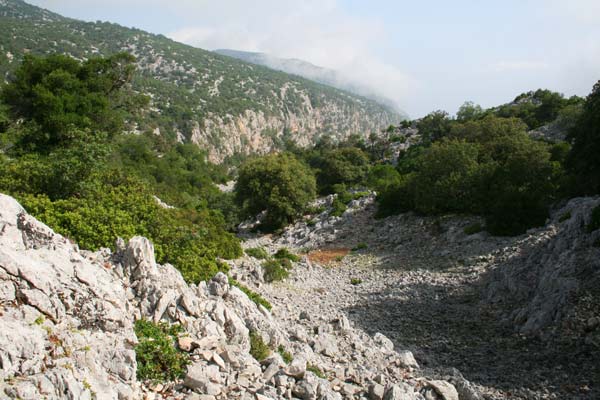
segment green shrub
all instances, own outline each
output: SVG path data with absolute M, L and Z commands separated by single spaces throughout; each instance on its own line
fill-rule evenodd
M 245 250 L 245 253 L 249 256 L 253 257 L 257 259 L 265 259 L 269 258 L 269 254 L 268 253 L 264 247 L 257 247 L 253 248 L 249 248 Z
M 286 259 L 292 262 L 296 262 L 300 261 L 301 258 L 297 255 L 290 252 L 287 248 L 283 247 L 278 250 L 273 256 L 275 259 L 282 260 Z
M 316 185 L 313 173 L 306 165 L 296 159 L 293 155 L 286 153 L 282 154 L 273 154 L 251 160 L 241 166 L 239 173 L 235 191 L 235 197 L 243 212 L 246 217 L 252 217 L 266 209 L 267 213 L 262 222 L 262 228 L 272 231 L 281 228 L 303 214 L 308 204 L 316 196 Z
M 268 346 L 264 342 L 262 337 L 260 333 L 256 331 L 250 331 L 250 354 L 258 361 L 262 361 L 270 355 L 271 351 Z
M 17 197 L 28 211 L 61 234 L 75 240 L 83 249 L 96 250 L 102 247 L 114 248 L 114 244 L 117 237 L 129 238 L 136 235 L 141 235 L 150 239 L 154 244 L 157 260 L 161 263 L 170 263 L 177 267 L 188 282 L 197 282 L 209 279 L 220 271 L 227 271 L 226 264 L 216 262 L 216 257 L 229 258 L 237 258 L 242 254 L 238 239 L 230 233 L 225 231 L 223 220 L 219 213 L 209 210 L 197 210 L 164 209 L 158 205 L 147 188 L 137 180 L 115 171 L 103 175 L 87 185 L 82 197 L 53 201 L 44 196 L 21 195 Z
M 586 227 L 586 228 L 588 232 L 592 232 L 598 229 L 600 229 L 600 205 L 595 207 L 592 211 L 591 215 L 591 219 L 589 223 Z
M 330 213 L 330 216 L 339 217 L 343 215 L 343 214 L 347 209 L 347 205 L 338 197 L 337 197 L 333 199 L 332 205 L 332 209 Z
M 348 185 L 355 185 L 361 183 L 365 178 L 368 172 L 369 166 L 369 158 L 362 150 L 356 147 L 343 147 L 338 149 L 326 150 L 311 159 L 310 164 L 317 172 L 317 180 L 319 192 L 323 194 L 328 194 L 336 192 L 334 186 L 339 184 Z
M 256 305 L 261 305 L 268 310 L 272 310 L 272 306 L 269 301 L 264 298 L 260 294 L 253 291 L 232 278 L 229 278 L 229 284 L 236 287 L 246 294 L 250 300 L 252 300 Z
M 356 286 L 357 285 L 358 285 L 362 283 L 362 279 L 358 278 L 351 278 L 350 282 L 351 284 Z
M 306 215 L 311 215 L 320 214 L 326 210 L 327 209 L 323 206 L 315 206 L 313 207 L 307 207 L 305 211 Z
M 137 366 L 137 378 L 141 380 L 170 381 L 183 377 L 186 371 L 186 367 L 190 362 L 189 355 L 175 348 L 175 341 L 178 335 L 182 332 L 182 328 L 178 325 L 170 325 L 163 322 L 156 324 L 146 320 L 139 320 L 135 322 L 134 329 L 139 342 L 135 347 Z
M 271 259 L 263 262 L 262 266 L 264 271 L 263 277 L 266 282 L 270 282 L 279 281 L 286 279 L 289 275 L 289 271 L 291 268 L 291 264 L 290 260 L 286 259 Z
M 291 363 L 293 361 L 293 357 L 291 353 L 286 350 L 283 346 L 284 345 L 279 345 L 277 349 L 277 351 L 281 356 L 284 362 L 287 364 Z
M 583 107 L 583 112 L 575 124 L 574 128 L 570 131 L 568 139 L 570 140 L 573 146 L 567 158 L 567 164 L 569 172 L 574 176 L 577 186 L 576 190 L 577 194 L 596 194 L 600 193 L 600 157 L 597 156 L 600 154 L 600 81 L 598 81 L 587 98 Z
M 480 232 L 484 229 L 481 223 L 476 222 L 465 227 L 464 230 L 463 230 L 466 235 L 472 235 Z

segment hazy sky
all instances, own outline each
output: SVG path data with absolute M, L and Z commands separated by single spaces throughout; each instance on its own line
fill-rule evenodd
M 163 34 L 179 41 L 207 49 L 227 48 L 263 52 L 282 57 L 294 57 L 341 71 L 347 76 L 377 89 L 414 117 L 422 116 L 432 110 L 441 109 L 454 113 L 466 99 L 487 107 L 510 101 L 521 92 L 542 87 L 573 95 L 587 95 L 600 76 L 600 0 L 410 0 L 218 0 L 29 0 L 29 2 L 70 17 L 88 20 L 104 20 Z

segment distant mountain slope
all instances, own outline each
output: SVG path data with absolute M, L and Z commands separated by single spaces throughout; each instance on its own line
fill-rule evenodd
M 356 133 L 364 135 L 399 121 L 402 117 L 395 111 L 374 101 L 300 78 L 175 42 L 163 36 L 104 22 L 84 22 L 64 17 L 18 0 L 0 0 L 0 74 L 6 81 L 25 53 L 38 54 L 64 53 L 80 59 L 126 51 L 137 57 L 140 71 L 133 86 L 152 97 L 150 112 L 132 123 L 132 130 L 160 133 L 171 140 L 191 141 L 207 149 L 213 161 L 219 161 L 237 153 L 265 152 L 280 145 L 284 137 L 289 137 L 301 145 L 312 143 L 321 135 L 332 135 L 338 139 Z
M 347 91 L 356 95 L 363 96 L 394 109 L 405 117 L 406 115 L 403 111 L 398 110 L 393 101 L 377 93 L 377 91 L 362 84 L 346 78 L 337 71 L 315 65 L 306 61 L 294 58 L 290 59 L 280 58 L 264 53 L 243 51 L 227 49 L 218 49 L 213 52 L 231 57 L 251 63 L 268 67 L 272 69 L 295 75 L 343 90 Z

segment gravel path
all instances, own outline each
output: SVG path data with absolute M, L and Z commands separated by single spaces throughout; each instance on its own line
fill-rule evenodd
M 392 339 L 398 349 L 411 349 L 422 368 L 422 373 L 430 377 L 442 377 L 456 368 L 470 381 L 477 385 L 487 399 L 600 399 L 600 394 L 594 386 L 600 376 L 600 367 L 595 354 L 580 346 L 575 351 L 572 342 L 550 344 L 537 339 L 517 335 L 497 320 L 495 311 L 481 302 L 479 284 L 486 271 L 510 257 L 516 256 L 532 237 L 496 238 L 485 234 L 465 235 L 463 229 L 477 219 L 462 217 L 424 218 L 409 214 L 378 220 L 373 219 L 373 205 L 337 222 L 324 243 L 313 240 L 308 247 L 315 249 L 365 247 L 325 266 L 309 263 L 300 264 L 289 279 L 282 283 L 261 285 L 258 290 L 274 304 L 274 316 L 294 323 L 302 310 L 310 315 L 332 318 L 344 312 L 351 322 L 371 335 L 380 332 Z M 246 242 L 247 248 L 261 244 L 273 249 L 290 239 L 263 237 Z

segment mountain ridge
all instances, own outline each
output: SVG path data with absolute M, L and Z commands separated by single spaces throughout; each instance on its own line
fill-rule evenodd
M 228 49 L 217 49 L 212 52 L 231 57 L 254 64 L 266 66 L 272 69 L 295 75 L 360 96 L 367 98 L 392 108 L 405 117 L 408 115 L 396 105 L 394 101 L 382 95 L 378 94 L 376 90 L 365 85 L 345 77 L 336 70 L 319 66 L 298 58 L 282 58 L 271 55 L 267 53 L 257 52 L 252 52 Z

